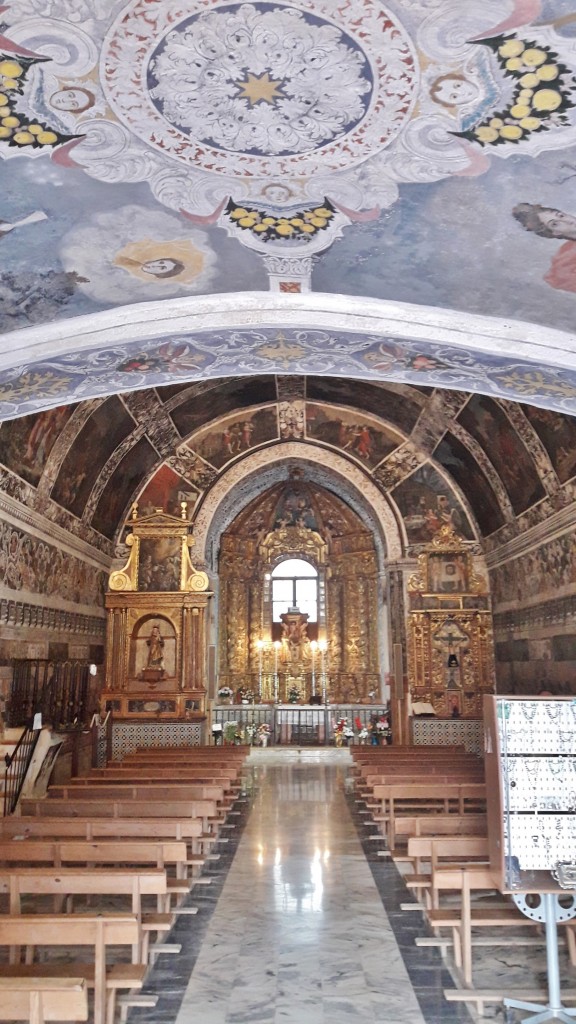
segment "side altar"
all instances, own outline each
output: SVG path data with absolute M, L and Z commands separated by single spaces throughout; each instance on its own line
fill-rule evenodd
M 133 506 L 125 543 L 130 550 L 126 565 L 110 574 L 106 598 L 107 620 L 106 677 L 102 700 L 104 711 L 112 710 L 116 718 L 141 719 L 204 720 L 206 707 L 206 616 L 210 596 L 208 575 L 194 567 L 189 554 L 194 542 L 187 514 L 187 505 L 183 501 L 180 517 L 172 516 L 160 509 L 140 518 L 137 505 Z

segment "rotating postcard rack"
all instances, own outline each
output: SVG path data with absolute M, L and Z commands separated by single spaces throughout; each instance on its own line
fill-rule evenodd
M 528 917 L 545 924 L 548 979 L 548 1004 L 544 1009 L 538 1004 L 505 999 L 506 1008 L 534 1011 L 528 1018 L 533 1024 L 557 1019 L 572 1024 L 576 1009 L 568 1009 L 561 1003 L 557 925 L 576 916 L 576 698 L 535 697 L 531 698 L 488 696 L 485 700 L 485 756 L 490 862 L 500 890 L 511 895 L 518 908 Z

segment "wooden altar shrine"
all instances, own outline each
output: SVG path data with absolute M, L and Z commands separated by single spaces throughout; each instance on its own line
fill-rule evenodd
M 105 711 L 112 710 L 117 719 L 141 719 L 204 720 L 206 708 L 206 613 L 210 595 L 207 573 L 195 569 L 189 553 L 194 543 L 187 515 L 187 505 L 183 501 L 181 517 L 174 517 L 157 508 L 152 514 L 140 517 L 136 504 L 127 523 L 126 544 L 130 550 L 126 565 L 110 574 L 106 599 L 107 621 L 106 673 L 102 702 Z

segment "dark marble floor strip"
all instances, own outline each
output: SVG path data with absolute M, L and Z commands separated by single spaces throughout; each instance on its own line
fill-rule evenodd
M 446 967 L 438 950 L 432 947 L 416 947 L 415 938 L 422 935 L 433 935 L 420 911 L 401 911 L 400 903 L 413 902 L 413 895 L 407 888 L 398 870 L 390 858 L 378 856 L 378 851 L 387 849 L 385 840 L 369 839 L 379 830 L 371 818 L 360 813 L 360 806 L 351 792 L 347 796 L 350 811 L 365 854 L 423 1015 L 428 1024 L 472 1024 L 472 1018 L 464 1004 L 449 1003 L 444 999 L 443 989 L 455 987 L 453 979 Z
M 232 816 L 228 820 L 234 827 L 224 826 L 221 836 L 229 841 L 214 844 L 213 852 L 219 854 L 219 859 L 205 862 L 201 875 L 211 879 L 210 885 L 196 885 L 182 906 L 199 908 L 196 915 L 180 915 L 164 942 L 181 944 L 181 952 L 177 954 L 160 954 L 148 975 L 142 994 L 152 993 L 158 995 L 157 1007 L 131 1009 L 128 1016 L 128 1024 L 173 1024 L 176 1018 L 213 914 L 235 855 L 251 809 L 253 793 L 247 792 L 234 804 Z

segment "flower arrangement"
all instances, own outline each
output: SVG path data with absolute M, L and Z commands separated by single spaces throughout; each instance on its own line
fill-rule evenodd
M 222 699 L 229 699 L 233 697 L 233 692 L 231 688 L 227 686 L 221 686 L 217 692 L 217 696 Z
M 258 728 L 257 734 L 260 744 L 265 747 L 267 746 L 270 736 L 271 730 L 269 724 L 263 721 Z
M 292 686 L 288 693 L 288 703 L 292 704 L 296 704 L 300 701 L 301 697 L 300 691 L 296 686 Z
M 354 731 L 350 725 L 347 718 L 342 717 L 335 722 L 333 726 L 336 746 L 341 746 L 354 737 Z

